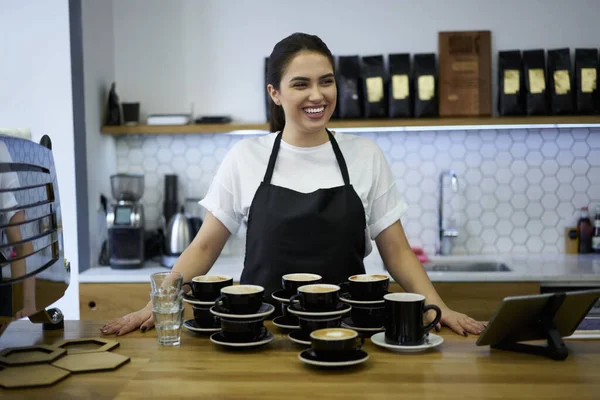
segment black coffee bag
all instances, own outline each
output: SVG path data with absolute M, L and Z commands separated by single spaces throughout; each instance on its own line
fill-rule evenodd
M 108 102 L 106 120 L 106 125 L 121 125 L 122 123 L 121 107 L 118 95 L 116 91 L 116 82 L 112 82 L 108 98 Z
M 576 99 L 576 112 L 579 114 L 591 114 L 600 112 L 600 102 L 598 96 L 597 79 L 599 70 L 598 59 L 598 49 L 575 49 L 575 68 L 574 75 Z
M 363 100 L 363 106 L 365 117 L 370 118 L 382 118 L 387 116 L 387 102 L 386 93 L 387 79 L 384 62 L 384 58 L 381 54 L 376 56 L 368 56 L 362 57 L 362 70 Z
M 500 116 L 519 115 L 525 115 L 523 76 L 521 52 L 513 50 L 514 51 L 500 51 L 498 55 L 498 111 Z
M 389 54 L 388 59 L 388 69 L 389 73 L 388 90 L 388 102 L 389 106 L 388 111 L 390 118 L 412 117 L 412 102 L 411 75 L 410 54 L 404 54 Z
M 544 50 L 527 50 L 522 52 L 523 62 L 523 69 L 525 77 L 525 87 L 526 95 L 525 99 L 526 109 L 526 114 L 530 116 L 533 115 L 546 115 L 548 111 L 546 92 L 546 72 L 545 55 Z
M 339 118 L 363 118 L 363 114 L 362 101 L 363 97 L 361 79 L 361 73 L 360 60 L 359 56 L 340 56 L 338 60 L 338 68 L 336 76 L 338 95 L 337 102 L 337 106 L 339 110 Z
M 572 87 L 572 74 L 570 50 L 567 48 L 560 49 L 548 50 L 548 65 L 547 72 L 549 87 L 549 98 L 551 115 L 573 114 L 574 109 L 573 105 L 574 97 Z
M 437 75 L 436 56 L 433 52 L 429 54 L 415 54 L 413 62 L 414 68 L 415 93 L 414 100 L 414 117 L 434 117 L 438 115 L 438 104 Z

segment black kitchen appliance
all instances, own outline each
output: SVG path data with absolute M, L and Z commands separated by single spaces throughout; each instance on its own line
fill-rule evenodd
M 144 193 L 144 176 L 137 174 L 117 174 L 111 176 L 111 190 L 116 203 L 110 205 L 107 214 L 108 242 L 109 263 L 112 269 L 126 269 L 141 268 L 144 260 L 144 246 L 145 234 L 144 211 L 143 206 L 139 201 Z

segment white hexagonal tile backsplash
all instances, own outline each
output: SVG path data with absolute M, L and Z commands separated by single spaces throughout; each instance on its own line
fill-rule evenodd
M 600 203 L 600 129 L 573 129 L 449 131 L 360 133 L 377 142 L 386 155 L 400 191 L 409 208 L 402 221 L 411 245 L 423 247 L 430 255 L 434 252 L 437 218 L 438 179 L 441 169 L 452 169 L 458 174 L 459 192 L 453 193 L 446 178 L 445 182 L 445 215 L 460 232 L 453 249 L 453 254 L 528 252 L 562 252 L 564 248 L 564 227 L 575 225 L 580 207 L 588 206 L 593 215 L 595 205 Z M 145 173 L 146 193 L 143 198 L 148 229 L 157 228 L 162 207 L 165 174 L 177 174 L 179 178 L 179 199 L 182 204 L 186 197 L 203 197 L 221 161 L 227 152 L 242 136 L 222 134 L 192 135 L 130 135 L 117 137 L 118 171 Z M 228 247 L 228 252 L 243 255 L 245 230 L 232 239 L 237 245 Z

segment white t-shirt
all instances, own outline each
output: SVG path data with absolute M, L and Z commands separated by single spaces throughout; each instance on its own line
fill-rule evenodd
M 376 143 L 364 137 L 336 132 L 335 137 L 347 165 L 351 184 L 361 200 L 365 211 L 367 226 L 365 230 L 366 256 L 372 251 L 371 242 L 385 229 L 400 219 L 407 209 L 407 205 L 402 201 L 397 190 L 393 176 L 383 153 Z M 254 195 L 264 177 L 277 132 L 262 136 L 243 139 L 235 144 L 225 157 L 205 197 L 199 203 L 224 224 L 227 229 L 233 234 L 238 231 L 243 220 L 247 218 Z M 306 148 L 293 146 L 282 140 L 275 165 L 271 184 L 304 193 L 344 185 L 343 179 L 330 141 L 315 147 Z

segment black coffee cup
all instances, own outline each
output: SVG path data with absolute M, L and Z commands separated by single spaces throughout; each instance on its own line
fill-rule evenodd
M 351 316 L 353 322 L 357 327 L 368 328 L 378 328 L 384 326 L 385 316 L 385 307 L 383 303 L 378 305 L 352 305 Z
M 291 274 L 287 274 L 282 276 L 282 286 L 285 291 L 291 295 L 297 293 L 297 289 L 301 286 L 309 284 L 322 283 L 322 278 L 320 275 L 308 273 L 293 273 Z
M 210 312 L 211 306 L 199 306 L 193 305 L 193 310 L 194 318 L 199 327 L 210 327 L 214 326 L 215 322 L 218 321 L 218 317 L 217 317 Z
M 344 328 L 328 328 L 314 331 L 310 333 L 311 343 L 311 347 L 318 356 L 328 360 L 345 358 L 348 355 L 360 350 L 364 342 L 363 338 L 359 336 L 357 332 L 353 330 Z
M 308 317 L 298 316 L 298 320 L 301 332 L 302 331 L 307 335 L 316 330 L 330 328 L 336 328 L 341 326 L 341 316 L 329 317 Z
M 323 312 L 335 310 L 338 304 L 339 298 L 338 294 L 340 289 L 340 286 L 320 283 L 301 286 L 298 289 L 298 294 L 294 295 L 290 298 L 290 304 L 292 304 L 299 301 L 301 307 L 305 310 L 311 312 Z
M 221 330 L 224 336 L 234 341 L 247 342 L 257 341 L 264 334 L 265 328 L 263 322 L 264 318 L 257 318 L 249 320 L 228 318 L 221 318 Z
M 352 300 L 363 301 L 371 301 L 382 300 L 384 295 L 387 294 L 389 283 L 389 278 L 387 275 L 379 274 L 357 274 L 349 277 L 347 282 L 340 284 L 341 292 L 348 292 L 350 295 Z
M 215 300 L 215 307 L 217 311 L 221 311 L 225 313 L 244 315 L 245 314 L 253 314 L 257 312 L 263 303 L 264 288 L 262 286 L 254 285 L 235 285 L 222 288 L 221 291 L 222 295 Z
M 410 346 L 423 344 L 425 340 L 425 334 L 431 330 L 439 321 L 441 317 L 441 309 L 435 305 L 425 305 L 425 297 L 419 294 L 411 293 L 391 293 L 384 296 L 385 304 L 385 338 L 387 343 Z M 425 326 L 423 324 L 423 314 L 430 310 L 436 310 L 436 316 L 433 322 Z
M 187 285 L 191 287 L 193 296 L 196 300 L 206 302 L 211 302 L 221 295 L 220 290 L 224 287 L 233 285 L 233 278 L 225 275 L 203 275 L 194 277 L 190 282 L 186 282 L 182 285 Z

